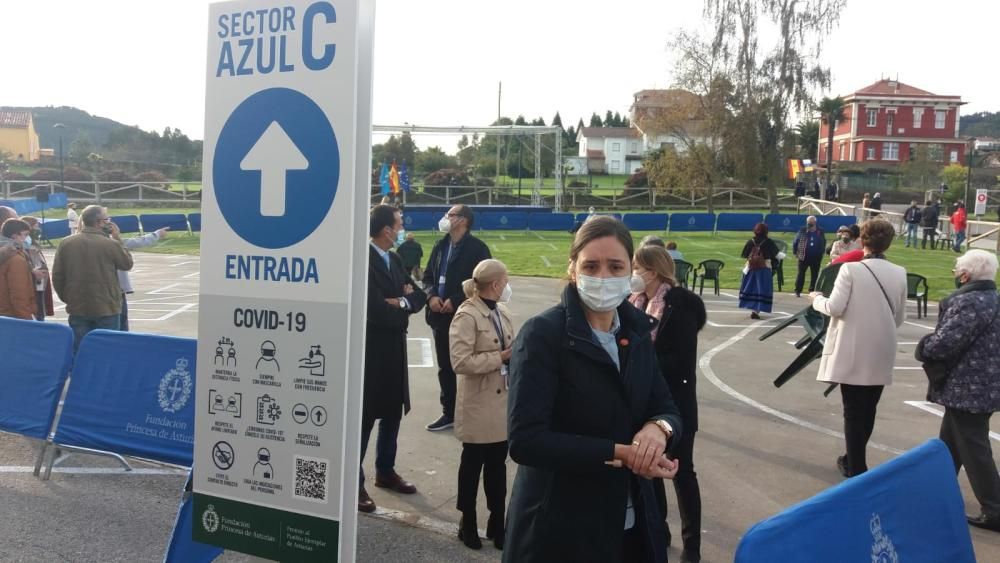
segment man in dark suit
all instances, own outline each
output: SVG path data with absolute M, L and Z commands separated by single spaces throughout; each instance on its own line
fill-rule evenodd
M 427 298 L 426 320 L 433 333 L 441 394 L 442 415 L 436 420 L 427 425 L 426 430 L 441 431 L 453 426 L 457 387 L 456 376 L 451 365 L 449 335 L 450 324 L 458 307 L 465 299 L 461 282 L 472 278 L 473 269 L 483 260 L 492 258 L 487 245 L 470 234 L 474 221 L 472 209 L 465 205 L 456 205 L 439 221 L 439 230 L 446 234 L 433 248 L 424 272 L 423 283 Z
M 400 258 L 390 251 L 402 227 L 400 210 L 388 205 L 377 205 L 370 212 L 370 235 L 364 393 L 362 420 L 361 457 L 362 463 L 375 421 L 379 419 L 379 429 L 376 447 L 376 472 L 375 485 L 405 494 L 414 494 L 417 487 L 401 478 L 394 468 L 401 417 L 410 410 L 406 333 L 410 316 L 420 310 L 425 304 L 426 296 L 405 269 Z M 377 507 L 364 488 L 364 472 L 361 468 L 358 510 L 364 512 L 373 512 Z

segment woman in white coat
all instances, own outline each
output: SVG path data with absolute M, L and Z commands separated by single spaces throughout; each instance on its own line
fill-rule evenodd
M 891 384 L 897 347 L 897 329 L 904 322 L 907 286 L 905 269 L 888 261 L 884 254 L 891 244 L 895 234 L 894 226 L 882 219 L 873 219 L 862 224 L 860 239 L 866 256 L 861 262 L 842 264 L 829 299 L 817 292 L 809 294 L 814 309 L 831 317 L 817 380 L 839 384 L 843 401 L 846 454 L 837 458 L 838 469 L 846 478 L 866 472 L 866 447 L 874 427 L 877 405 L 884 387 Z

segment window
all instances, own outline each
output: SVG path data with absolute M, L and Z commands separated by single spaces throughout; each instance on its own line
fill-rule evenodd
M 841 141 L 839 148 L 839 160 L 843 161 L 844 160 L 845 148 L 845 143 Z
M 617 142 L 613 143 L 612 144 L 612 151 L 615 152 L 620 152 L 621 148 L 621 143 Z
M 946 111 L 940 110 L 935 110 L 935 129 L 944 129 L 945 127 Z
M 866 148 L 866 160 L 875 160 L 875 148 L 870 146 Z
M 923 112 L 923 108 L 913 108 L 913 128 L 917 129 L 921 127 L 922 116 Z
M 867 127 L 876 127 L 876 122 L 878 110 L 876 109 L 867 109 Z
M 630 153 L 634 153 L 633 154 L 638 152 L 638 146 L 636 142 L 631 142 L 630 145 Z
M 957 163 L 959 162 L 958 157 L 958 151 L 956 150 L 951 150 L 950 153 L 950 162 L 953 163 Z
M 620 161 L 618 160 L 612 160 L 611 163 L 611 170 L 612 172 L 616 172 L 620 170 Z
M 899 143 L 891 142 L 887 142 L 882 144 L 882 160 L 887 160 L 894 161 L 899 159 Z
M 941 144 L 928 144 L 928 160 L 935 162 L 940 162 L 944 160 L 944 146 Z

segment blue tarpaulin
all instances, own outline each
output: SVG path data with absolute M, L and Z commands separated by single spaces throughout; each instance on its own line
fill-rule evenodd
M 182 214 L 142 214 L 140 219 L 144 232 L 148 233 L 164 227 L 168 227 L 175 232 L 188 232 L 188 225 L 186 216 Z
M 675 213 L 670 216 L 670 232 L 677 232 L 714 231 L 716 214 L 706 213 Z
M 631 213 L 624 215 L 623 222 L 630 230 L 639 231 L 666 231 L 668 223 L 668 215 L 665 213 Z
M 185 466 L 192 465 L 195 398 L 195 372 L 197 343 L 195 339 L 101 330 L 95 330 L 85 336 L 77 354 L 71 381 L 54 440 L 58 444 L 89 448 Z M 250 404 L 238 406 L 252 412 Z
M 50 430 L 57 403 L 72 361 L 73 332 L 69 327 L 60 324 L 0 317 L 0 356 L 4 364 L 0 374 L 0 430 L 43 440 Z
M 46 239 L 54 239 L 63 238 L 70 235 L 70 229 L 68 219 L 61 219 L 59 220 L 48 220 L 41 224 L 41 229 Z
M 805 226 L 808 215 L 790 214 L 769 214 L 765 216 L 764 221 L 768 226 L 770 232 L 796 232 L 801 228 Z
M 50 194 L 48 202 L 39 202 L 34 198 L 17 198 L 0 200 L 0 205 L 13 208 L 19 216 L 41 214 L 42 210 L 47 210 L 51 209 L 64 210 L 67 204 L 67 196 L 64 192 Z
M 118 216 L 111 216 L 111 220 L 118 226 L 121 233 L 136 233 L 140 232 L 140 225 L 138 216 L 132 215 L 122 215 Z
M 474 225 L 475 229 L 488 230 L 523 230 L 527 229 L 528 223 L 528 213 L 524 212 L 484 212 L 476 214 Z
M 934 439 L 860 476 L 850 479 L 751 527 L 739 544 L 735 557 L 737 563 L 770 563 L 778 561 L 807 561 L 811 563 L 841 563 L 850 561 L 952 563 L 972 563 L 976 561 L 954 466 L 947 448 L 940 440 Z
M 751 232 L 755 226 L 763 220 L 763 215 L 754 213 L 720 213 L 717 220 L 716 231 L 742 231 Z
M 213 561 L 223 553 L 224 549 L 215 546 L 194 541 L 192 536 L 193 532 L 193 498 L 191 494 L 191 473 L 189 472 L 184 492 L 163 562 L 168 563 L 208 563 Z
M 528 217 L 528 229 L 536 231 L 568 231 L 573 228 L 574 220 L 574 216 L 570 213 L 530 213 Z

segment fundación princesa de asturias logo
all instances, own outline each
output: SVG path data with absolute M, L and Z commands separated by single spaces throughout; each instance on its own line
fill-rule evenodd
M 214 505 L 209 504 L 203 514 L 201 520 L 204 529 L 209 533 L 214 533 L 219 529 L 220 519 L 218 514 L 215 510 Z
M 164 375 L 159 385 L 158 392 L 159 407 L 166 413 L 176 413 L 184 407 L 190 398 L 193 387 L 193 380 L 188 370 L 189 360 L 185 358 L 178 358 L 175 363 L 175 367 Z
M 870 528 L 873 538 L 872 551 L 871 553 L 872 563 L 899 563 L 899 558 L 891 539 L 883 532 L 879 515 L 874 513 L 870 521 Z

